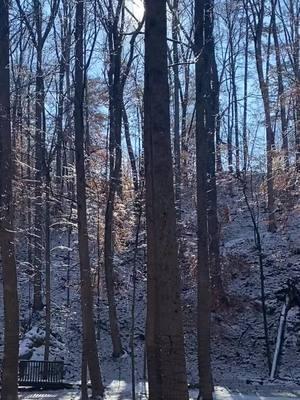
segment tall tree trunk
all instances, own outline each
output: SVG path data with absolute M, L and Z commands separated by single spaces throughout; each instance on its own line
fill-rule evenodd
M 74 101 L 75 107 L 74 112 L 75 134 L 76 168 L 76 177 L 78 224 L 78 235 L 79 249 L 80 269 L 81 301 L 83 332 L 83 357 L 87 357 L 86 358 L 91 380 L 93 396 L 101 396 L 104 390 L 101 376 L 93 315 L 93 299 L 91 281 L 91 277 L 89 253 L 87 222 L 86 189 L 84 150 L 84 123 L 83 114 L 84 94 L 83 75 L 84 71 L 83 60 L 83 1 L 77 1 L 76 6 L 75 39 L 75 94 Z
M 64 142 L 63 133 L 63 124 L 64 102 L 64 80 L 66 60 L 66 56 L 65 43 L 62 43 L 63 49 L 63 53 L 60 60 L 59 75 L 58 101 L 56 122 L 57 138 L 56 161 L 56 180 L 58 188 L 59 193 L 62 194 L 63 184 L 62 180 L 63 176 L 63 164 L 62 160 L 63 140 Z M 65 40 L 65 36 L 63 39 Z
M 46 306 L 45 341 L 45 345 L 44 360 L 49 362 L 50 348 L 50 340 L 51 318 L 51 250 L 50 245 L 51 247 L 50 216 L 50 176 L 49 165 L 46 174 L 46 188 L 45 186 L 46 193 L 45 216 L 45 255 L 46 279 L 45 292 Z
M 113 348 L 113 357 L 117 357 L 121 356 L 123 352 L 120 334 L 119 330 L 115 297 L 114 280 L 113 259 L 114 249 L 113 226 L 113 217 L 117 184 L 114 177 L 111 177 L 110 185 L 105 216 L 104 249 L 104 258 L 105 276 L 109 310 L 109 316 L 111 336 Z
M 211 72 L 211 87 L 209 93 L 207 93 L 207 115 L 206 119 L 208 126 L 208 164 L 207 168 L 208 176 L 208 185 L 207 190 L 208 206 L 207 210 L 209 242 L 209 253 L 210 271 L 213 300 L 215 306 L 227 304 L 227 300 L 224 289 L 222 279 L 220 256 L 220 240 L 219 229 L 217 195 L 216 168 L 216 164 L 218 165 L 218 161 L 216 162 L 216 157 L 217 135 L 219 112 L 219 84 L 217 67 L 215 57 L 215 48 L 213 35 L 213 31 L 209 33 L 210 39 L 208 43 L 209 51 L 211 52 L 209 68 Z M 211 23 L 211 29 L 214 27 Z
M 43 214 L 43 204 L 42 197 L 44 172 L 45 146 L 43 127 L 44 99 L 44 82 L 42 66 L 43 51 L 42 36 L 42 8 L 39 0 L 34 0 L 34 14 L 36 26 L 36 61 L 35 114 L 35 199 L 34 222 L 35 235 L 34 238 L 34 292 L 33 311 L 39 311 L 43 309 L 42 292 L 42 268 L 43 246 L 42 230 Z
M 294 68 L 296 87 L 296 118 L 295 141 L 296 149 L 295 153 L 296 161 L 296 171 L 300 172 L 300 25 L 299 4 L 298 2 L 290 1 L 290 6 L 289 6 L 291 14 L 294 33 L 293 54 Z
M 29 307 L 31 308 L 32 303 L 31 294 L 31 277 L 34 270 L 33 265 L 33 253 L 32 249 L 33 245 L 32 230 L 32 203 L 30 194 L 31 184 L 28 188 L 27 195 L 27 257 L 28 263 L 30 270 L 30 275 L 28 279 L 28 295 Z M 30 99 L 31 91 L 29 85 L 26 101 L 26 113 L 27 111 L 26 120 L 26 124 L 27 146 L 27 155 L 26 159 L 27 167 L 27 179 L 31 180 L 32 173 L 31 172 L 32 161 L 31 160 L 31 142 L 30 119 L 30 114 L 31 108 Z
M 215 54 L 214 55 L 212 65 L 212 82 L 214 93 L 214 109 L 215 109 L 214 113 L 215 137 L 215 156 L 216 168 L 215 166 L 217 172 L 222 172 L 223 168 L 222 166 L 221 147 L 222 142 L 220 135 L 221 126 L 220 105 L 220 99 L 219 101 L 220 93 L 220 79 L 218 75 L 218 69 Z
M 285 104 L 284 95 L 283 72 L 283 68 L 281 60 L 281 56 L 276 20 L 276 8 L 277 0 L 272 0 L 272 29 L 275 51 L 276 65 L 277 73 L 278 91 L 278 95 L 280 107 L 281 128 L 282 144 L 282 148 L 284 163 L 284 167 L 287 172 L 289 168 L 289 157 L 288 134 L 287 130 L 288 128 L 288 123 Z
M 296 120 L 295 139 L 295 143 L 296 149 L 295 153 L 296 163 L 296 171 L 300 172 L 300 95 L 296 93 Z M 300 91 L 300 76 L 297 80 L 296 88 L 297 92 Z M 300 75 L 300 71 L 299 74 Z
M 236 79 L 236 56 L 235 52 L 236 50 L 233 41 L 234 40 L 233 36 L 234 32 L 233 27 L 234 21 L 231 22 L 231 27 L 229 35 L 230 59 L 230 73 L 231 77 L 232 97 L 232 115 L 234 131 L 235 143 L 235 151 L 236 175 L 239 176 L 240 172 L 240 154 L 239 141 L 238 108 L 237 88 Z
M 10 114 L 10 72 L 9 68 L 10 64 L 9 59 L 9 17 L 8 2 L 5 0 L 0 0 L 0 110 L 0 166 L 1 164 L 0 177 L 0 245 L 2 260 L 4 319 L 4 352 L 3 357 L 1 398 L 4 400 L 17 400 L 18 396 L 18 350 L 19 328 L 19 317 L 16 268 L 14 241 L 13 216 L 12 185 L 13 158 L 11 137 Z
M 188 140 L 187 136 L 188 130 L 187 125 L 187 121 L 189 97 L 190 75 L 190 66 L 186 60 L 186 64 L 184 66 L 184 74 L 185 80 L 184 89 L 181 100 L 181 108 L 182 112 L 181 119 L 181 156 L 182 160 L 181 167 L 181 179 L 183 185 L 187 185 L 187 178 L 188 176 L 187 171 L 188 165 L 187 167 L 188 159 Z
M 43 307 L 42 294 L 42 269 L 43 245 L 42 232 L 43 210 L 42 198 L 44 166 L 43 165 L 45 147 L 44 149 L 44 134 L 42 125 L 44 102 L 44 89 L 42 65 L 42 48 L 38 46 L 37 53 L 36 89 L 35 117 L 36 119 L 35 124 L 35 200 L 34 223 L 35 232 L 34 241 L 34 292 L 33 311 L 41 311 Z
M 175 197 L 178 222 L 181 218 L 181 159 L 180 136 L 180 106 L 179 91 L 180 87 L 179 74 L 179 61 L 178 42 L 179 37 L 178 33 L 179 29 L 178 16 L 178 0 L 173 0 L 172 21 L 172 29 L 173 51 L 173 63 L 174 85 L 174 158 L 175 190 Z
M 45 109 L 44 104 L 45 100 L 44 87 L 44 79 L 42 66 L 43 54 L 43 47 L 54 23 L 55 17 L 58 11 L 59 0 L 54 0 L 51 4 L 50 15 L 44 33 L 42 29 L 43 25 L 43 18 L 42 5 L 40 0 L 33 0 L 33 8 L 34 24 L 32 24 L 22 7 L 20 0 L 16 0 L 18 8 L 28 30 L 32 42 L 35 48 L 36 52 L 35 103 L 35 195 L 35 203 L 34 226 L 35 233 L 34 240 L 35 253 L 34 256 L 34 292 L 33 311 L 39 311 L 43 308 L 42 295 L 42 269 L 43 241 L 42 237 L 43 209 L 42 196 L 45 173 L 46 151 L 46 141 L 44 125 L 45 125 Z
M 209 83 L 211 79 L 210 67 L 212 66 L 211 61 L 213 54 L 211 54 L 212 28 L 212 11 L 213 4 L 211 0 L 195 0 L 195 56 L 197 60 L 196 65 L 196 159 L 197 181 L 197 214 L 198 236 L 198 361 L 200 384 L 200 394 L 203 400 L 212 400 L 213 387 L 210 356 L 210 287 L 207 226 L 207 177 L 208 161 L 207 157 L 209 129 L 208 124 L 208 110 L 211 105 L 208 101 L 208 96 L 211 96 L 211 89 Z
M 263 45 L 262 41 L 264 28 L 265 10 L 265 2 L 261 0 L 257 3 L 253 0 L 249 0 L 249 4 L 244 1 L 244 7 L 247 19 L 253 35 L 255 52 L 255 58 L 259 84 L 263 102 L 266 134 L 266 153 L 267 161 L 266 165 L 267 173 L 267 191 L 268 213 L 268 230 L 272 232 L 276 231 L 275 206 L 274 181 L 273 172 L 273 154 L 275 142 L 275 136 L 271 122 L 271 111 L 269 89 L 267 76 L 264 75 L 263 60 Z M 267 54 L 267 65 L 269 64 L 270 52 L 269 53 L 270 42 L 269 40 Z M 255 18 L 251 19 L 249 15 L 249 5 Z
M 132 145 L 130 133 L 128 117 L 126 109 L 124 103 L 123 104 L 123 113 L 122 111 L 124 129 L 125 137 L 127 148 L 128 154 L 129 156 L 132 173 L 133 185 L 135 193 L 136 197 L 137 196 L 139 188 L 138 172 L 137 169 L 136 160 Z
M 247 171 L 249 154 L 248 145 L 247 123 L 248 115 L 248 72 L 249 66 L 248 68 L 249 62 L 249 23 L 247 17 L 246 19 L 245 48 L 244 59 L 245 57 L 244 74 L 244 99 L 243 122 L 243 171 L 245 172 Z
M 121 36 L 118 25 L 118 17 L 115 15 L 113 24 L 111 24 L 108 39 L 109 45 L 110 61 L 108 74 L 109 88 L 109 122 L 110 126 L 109 137 L 109 185 L 105 217 L 104 246 L 104 262 L 106 286 L 108 300 L 110 328 L 113 348 L 113 357 L 119 357 L 123 352 L 117 317 L 114 283 L 114 230 L 113 232 L 115 201 L 116 195 L 121 192 L 121 174 L 122 152 L 121 140 L 122 118 L 122 105 L 123 99 L 121 85 L 121 53 L 122 47 Z
M 174 197 L 173 175 L 170 130 L 169 96 L 167 54 L 166 25 L 166 0 L 145 0 L 145 83 L 144 100 L 145 122 L 144 133 L 146 185 L 146 200 L 148 276 L 147 285 L 148 300 L 147 305 L 147 353 L 149 392 L 149 400 L 188 400 L 188 393 L 184 352 L 183 327 L 180 294 L 180 278 L 177 255 L 176 216 Z
M 228 119 L 227 125 L 228 129 L 227 138 L 227 153 L 228 169 L 231 174 L 233 173 L 233 150 L 232 139 L 233 141 L 232 135 L 233 123 L 232 125 L 233 112 L 232 114 L 233 101 L 232 97 L 231 84 L 228 89 L 229 103 L 228 110 L 228 114 L 227 121 Z
M 268 228 L 270 232 L 276 231 L 275 208 L 273 166 L 273 153 L 275 142 L 275 137 L 271 121 L 271 117 L 270 100 L 268 82 L 264 76 L 263 67 L 262 42 L 263 25 L 265 12 L 264 2 L 262 2 L 260 7 L 256 29 L 255 39 L 254 37 L 257 70 L 260 88 L 262 95 L 265 116 L 266 136 L 267 169 L 267 187 L 268 209 L 269 216 L 268 221 Z

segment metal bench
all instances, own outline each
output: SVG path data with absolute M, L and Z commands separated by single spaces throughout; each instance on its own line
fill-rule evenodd
M 64 385 L 63 381 L 64 371 L 64 363 L 60 361 L 34 361 L 21 360 L 19 363 L 19 378 L 18 382 L 20 386 L 29 386 L 39 388 L 49 388 L 47 389 L 56 388 L 62 388 Z

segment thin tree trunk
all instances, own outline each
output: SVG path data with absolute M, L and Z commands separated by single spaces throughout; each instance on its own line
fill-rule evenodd
M 292 1 L 290 1 L 290 8 L 293 17 L 292 22 L 294 30 L 294 38 L 293 51 L 294 67 L 296 87 L 296 121 L 295 140 L 296 150 L 295 154 L 296 158 L 296 169 L 299 173 L 300 169 L 300 92 L 300 35 L 300 31 L 299 27 L 300 23 L 299 10 L 299 4 L 296 4 Z
M 273 171 L 273 148 L 275 143 L 275 139 L 274 134 L 271 123 L 271 115 L 269 99 L 269 90 L 266 82 L 263 77 L 262 59 L 261 46 L 261 37 L 256 46 L 256 60 L 259 79 L 263 100 L 265 115 L 266 133 L 267 149 L 266 147 L 267 155 L 267 187 L 268 209 L 269 215 L 268 228 L 270 232 L 276 231 L 275 208 L 274 190 Z
M 45 255 L 46 277 L 46 290 L 45 294 L 46 300 L 46 321 L 45 328 L 46 326 L 45 333 L 45 347 L 44 360 L 49 362 L 50 346 L 50 340 L 51 318 L 51 258 L 50 247 L 51 243 L 50 222 L 50 173 L 48 169 L 47 173 L 46 184 L 46 194 L 45 217 Z
M 112 342 L 113 348 L 113 357 L 117 357 L 121 356 L 123 352 L 120 334 L 119 330 L 116 306 L 114 283 L 113 258 L 114 251 L 113 246 L 114 241 L 113 236 L 113 217 L 115 200 L 116 192 L 116 182 L 114 177 L 111 178 L 106 211 L 105 216 L 105 225 L 104 248 L 104 259 L 105 275 L 107 295 L 108 299 L 109 311 L 109 316 L 111 335 Z
M 42 57 L 41 48 L 37 50 L 36 92 L 35 116 L 36 120 L 35 133 L 35 194 L 34 221 L 34 227 L 35 231 L 34 242 L 34 290 L 33 311 L 39 311 L 43 309 L 42 292 L 42 271 L 43 243 L 42 232 L 43 210 L 42 194 L 43 178 L 43 169 L 44 149 L 43 138 L 44 134 L 42 131 L 42 120 L 44 99 L 43 78 L 43 72 L 41 68 L 42 62 Z
M 199 0 L 195 2 L 195 56 L 197 60 L 195 71 L 196 71 L 196 159 L 197 181 L 197 214 L 198 236 L 198 328 L 198 362 L 200 385 L 200 394 L 203 400 L 212 400 L 213 386 L 210 356 L 210 288 L 207 223 L 207 177 L 208 161 L 207 157 L 209 129 L 207 125 L 209 108 L 208 96 L 211 96 L 211 89 L 209 84 L 211 76 L 210 72 L 211 64 L 211 41 L 213 40 L 212 33 L 212 11 L 213 3 L 209 0 Z
M 93 299 L 91 281 L 91 277 L 89 253 L 87 222 L 86 189 L 84 151 L 84 126 L 83 111 L 84 95 L 83 74 L 84 70 L 83 63 L 83 1 L 76 2 L 75 49 L 75 94 L 74 101 L 75 107 L 74 112 L 75 134 L 76 168 L 76 177 L 78 224 L 78 236 L 79 248 L 80 270 L 81 296 L 81 301 L 83 332 L 83 357 L 86 357 L 86 361 L 89 371 L 91 380 L 93 396 L 102 396 L 104 390 L 101 376 L 93 315 Z M 85 362 L 82 367 L 85 368 Z
M 113 357 L 118 357 L 122 355 L 123 351 L 118 323 L 115 295 L 114 282 L 114 232 L 113 234 L 114 218 L 115 200 L 117 193 L 121 194 L 121 174 L 122 152 L 121 140 L 122 118 L 122 106 L 123 100 L 121 84 L 121 57 L 122 43 L 118 25 L 119 21 L 119 13 L 113 18 L 111 14 L 111 18 L 115 21 L 110 26 L 108 37 L 110 61 L 108 74 L 109 88 L 109 122 L 110 126 L 109 135 L 109 185 L 105 217 L 104 246 L 104 263 L 106 286 L 108 300 L 109 312 L 110 330 L 113 348 Z M 113 12 L 112 8 L 109 12 Z
M 63 95 L 64 87 L 65 63 L 66 63 L 65 50 L 63 50 L 63 54 L 60 60 L 59 80 L 58 99 L 58 107 L 56 121 L 57 138 L 56 159 L 56 178 L 58 189 L 60 194 L 62 194 L 63 182 L 62 183 L 63 171 L 62 153 L 63 145 L 63 123 L 64 101 L 64 93 Z
M 51 11 L 44 33 L 42 32 L 43 22 L 43 18 L 42 5 L 40 0 L 33 0 L 33 15 L 34 21 L 32 24 L 22 7 L 20 0 L 16 0 L 16 2 L 22 18 L 27 28 L 32 42 L 36 51 L 35 102 L 35 194 L 35 201 L 34 226 L 35 234 L 34 245 L 35 249 L 34 260 L 34 293 L 33 310 L 34 312 L 42 310 L 43 306 L 42 297 L 42 267 L 43 245 L 42 231 L 43 219 L 43 207 L 42 196 L 45 173 L 46 147 L 46 143 L 45 130 L 43 126 L 45 121 L 45 109 L 44 78 L 42 65 L 43 57 L 43 47 L 54 23 L 55 17 L 58 11 L 59 0 L 54 0 L 51 4 Z
M 4 400 L 17 400 L 18 396 L 18 351 L 19 329 L 19 316 L 16 266 L 14 240 L 12 192 L 12 179 L 13 163 L 12 144 L 10 120 L 10 86 L 9 53 L 9 15 L 8 2 L 5 0 L 0 0 L 0 110 L 0 163 L 1 167 L 0 176 L 0 246 L 2 259 L 3 293 L 4 315 L 4 349 L 3 358 L 1 398 Z
M 220 80 L 218 74 L 218 69 L 215 54 L 214 55 L 212 65 L 212 82 L 214 93 L 214 109 L 215 109 L 214 113 L 215 137 L 215 156 L 216 168 L 215 166 L 217 172 L 222 172 L 223 168 L 222 166 L 221 147 L 221 140 L 220 133 L 221 127 L 220 104 L 220 99 L 219 101 L 220 93 Z
M 275 137 L 271 122 L 271 114 L 269 90 L 267 79 L 265 78 L 263 68 L 262 39 L 264 25 L 265 9 L 265 5 L 264 1 L 261 1 L 258 7 L 254 7 L 252 3 L 250 3 L 252 9 L 256 13 L 254 21 L 252 23 L 252 30 L 254 37 L 255 54 L 256 64 L 260 88 L 262 96 L 265 117 L 266 137 L 267 174 L 267 189 L 268 211 L 268 229 L 271 233 L 276 231 L 275 206 L 274 184 L 273 171 L 273 154 L 275 142 Z M 247 5 L 245 4 L 245 9 L 249 23 L 250 24 Z M 268 52 L 268 59 L 269 57 L 269 50 Z
M 179 29 L 178 18 L 178 0 L 173 0 L 172 21 L 172 29 L 173 51 L 173 63 L 174 85 L 174 163 L 175 185 L 175 198 L 177 214 L 178 222 L 180 222 L 181 216 L 181 159 L 180 136 L 180 112 L 179 91 L 180 87 L 179 74 L 179 62 L 178 41 L 179 37 L 178 33 Z
M 249 25 L 248 18 L 246 18 L 246 27 L 245 48 L 245 52 L 244 81 L 244 99 L 243 122 L 243 171 L 245 172 L 247 171 L 249 154 L 248 153 L 248 137 L 247 130 L 248 108 L 248 72 L 249 66 L 248 68 L 249 62 Z
M 233 41 L 233 27 L 232 27 L 229 34 L 230 54 L 230 73 L 231 77 L 232 95 L 232 116 L 233 122 L 232 126 L 234 127 L 235 147 L 235 151 L 236 175 L 239 176 L 240 172 L 240 154 L 239 141 L 238 108 L 237 90 L 236 79 L 236 60 L 235 49 Z M 233 20 L 230 24 L 234 24 Z
M 190 74 L 190 68 L 188 62 L 184 66 L 184 73 L 185 79 L 184 92 L 182 96 L 181 103 L 182 116 L 181 117 L 181 154 L 182 162 L 181 164 L 182 184 L 185 185 L 187 184 L 187 179 L 188 175 L 187 171 L 188 157 L 188 140 L 187 135 L 188 131 L 187 126 L 188 104 L 189 100 L 189 96 Z
M 142 203 L 142 196 L 139 196 L 139 193 L 136 193 L 135 203 L 136 223 L 135 245 L 134 250 L 134 254 L 132 274 L 132 283 L 133 287 L 132 292 L 131 317 L 131 335 L 130 339 L 131 355 L 131 374 L 132 400 L 136 400 L 136 363 L 135 356 L 136 358 L 135 343 L 135 338 L 136 316 L 136 301 L 137 279 L 137 261 L 139 242 L 139 238 L 141 226 L 142 210 L 143 212 Z
M 42 194 L 44 173 L 45 147 L 43 127 L 44 99 L 44 82 L 42 66 L 43 49 L 42 40 L 42 12 L 41 5 L 39 0 L 34 0 L 34 15 L 36 26 L 36 61 L 35 114 L 35 196 L 34 219 L 34 227 L 35 231 L 34 242 L 34 292 L 33 311 L 39 311 L 43 309 L 42 292 L 42 273 L 43 241 L 42 235 L 43 207 Z
M 231 86 L 228 90 L 229 100 L 228 115 L 227 120 L 228 120 L 227 124 L 228 128 L 227 139 L 227 153 L 228 167 L 229 173 L 233 174 L 233 155 L 232 136 L 232 127 L 233 129 L 232 120 L 233 116 L 232 109 L 232 103 L 233 105 L 232 97 Z
M 27 233 L 27 255 L 28 263 L 30 271 L 30 275 L 28 279 L 28 296 L 29 302 L 28 306 L 30 309 L 32 304 L 31 293 L 31 277 L 34 270 L 33 265 L 33 257 L 32 246 L 33 244 L 31 228 L 32 230 L 32 203 L 30 194 L 31 184 L 28 189 L 27 196 L 27 224 L 28 228 Z M 26 109 L 27 113 L 26 120 L 27 147 L 27 155 L 26 159 L 27 165 L 27 178 L 30 182 L 31 178 L 31 143 L 30 120 L 30 109 L 31 111 L 30 102 L 30 87 L 29 85 L 27 96 L 27 105 Z
M 284 167 L 287 172 L 289 168 L 289 155 L 288 134 L 287 130 L 288 126 L 284 96 L 283 71 L 283 65 L 282 67 L 280 48 L 276 20 L 276 6 L 277 0 L 272 0 L 272 30 L 274 42 L 276 63 L 277 74 L 278 90 L 278 95 L 280 107 L 281 127 L 282 144 L 282 148 L 284 163 Z
M 247 193 L 247 178 L 246 173 L 243 184 L 243 193 L 244 197 L 251 219 L 253 225 L 255 242 L 258 252 L 259 263 L 260 273 L 261 295 L 262 308 L 263 320 L 264 332 L 266 349 L 268 369 L 270 374 L 271 371 L 271 356 L 269 338 L 269 329 L 268 325 L 266 305 L 265 286 L 265 276 L 263 260 L 263 255 L 261 239 L 259 227 L 256 219 L 254 211 L 250 205 Z
M 220 255 L 220 242 L 219 231 L 218 210 L 216 172 L 216 150 L 218 121 L 219 113 L 219 85 L 217 67 L 215 57 L 215 48 L 213 36 L 213 32 L 211 32 L 211 38 L 208 44 L 211 55 L 210 61 L 211 67 L 211 89 L 207 96 L 207 116 L 206 118 L 208 126 L 208 164 L 207 168 L 208 182 L 207 192 L 208 206 L 207 211 L 209 242 L 209 253 L 210 271 L 213 302 L 215 306 L 227 304 L 228 303 L 224 289 L 222 279 Z
M 126 109 L 124 103 L 123 104 L 123 114 L 122 112 L 125 137 L 127 148 L 128 154 L 129 156 L 132 173 L 134 191 L 137 196 L 139 187 L 138 174 L 136 163 L 136 160 L 131 141 L 129 126 L 129 123 Z

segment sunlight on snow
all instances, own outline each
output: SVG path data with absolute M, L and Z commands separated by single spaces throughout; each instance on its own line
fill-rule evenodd
M 141 0 L 128 0 L 128 9 L 130 10 L 137 20 L 141 21 L 144 15 L 144 8 L 143 1 Z

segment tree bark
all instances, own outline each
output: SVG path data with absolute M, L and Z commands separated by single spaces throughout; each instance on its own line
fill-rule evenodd
M 19 329 L 19 317 L 16 268 L 14 240 L 13 215 L 12 184 L 13 158 L 10 119 L 10 72 L 9 68 L 10 64 L 9 59 L 9 17 L 8 2 L 5 0 L 0 0 L 0 111 L 0 163 L 1 167 L 0 176 L 0 245 L 2 260 L 3 282 L 4 324 L 4 349 L 2 373 L 3 371 L 1 397 L 4 400 L 17 400 L 18 396 L 18 351 Z
M 243 122 L 243 171 L 245 172 L 247 171 L 249 154 L 248 137 L 247 129 L 248 111 L 248 81 L 249 59 L 249 23 L 246 17 L 245 49 L 244 56 L 245 60 L 244 71 L 244 99 Z
M 147 251 L 148 274 L 147 285 L 148 300 L 147 305 L 147 355 L 149 390 L 149 400 L 188 400 L 188 395 L 184 349 L 182 314 L 180 296 L 180 278 L 177 254 L 176 224 L 170 130 L 169 96 L 167 54 L 166 25 L 166 0 L 145 0 L 145 80 L 144 103 L 145 118 L 144 137 L 146 189 Z
M 198 363 L 200 383 L 200 394 L 204 400 L 212 400 L 213 386 L 210 356 L 210 285 L 209 266 L 207 220 L 207 179 L 208 161 L 207 157 L 209 129 L 208 123 L 209 107 L 208 97 L 211 93 L 210 83 L 211 77 L 211 55 L 210 41 L 213 40 L 212 33 L 212 13 L 213 2 L 210 0 L 199 0 L 195 2 L 195 41 L 196 73 L 196 160 L 197 182 L 197 214 L 198 236 Z
M 211 284 L 214 306 L 224 305 L 228 303 L 223 284 L 220 257 L 220 240 L 218 214 L 218 199 L 216 175 L 216 165 L 219 165 L 216 159 L 217 134 L 219 113 L 219 86 L 217 66 L 215 58 L 215 47 L 213 33 L 213 24 L 210 25 L 208 45 L 208 49 L 211 54 L 208 67 L 211 72 L 211 86 L 207 96 L 207 115 L 206 119 L 208 127 L 208 163 L 207 167 L 208 179 L 207 195 L 208 203 L 207 213 L 208 223 L 209 245 L 209 256 Z
M 276 231 L 275 206 L 274 182 L 273 175 L 273 153 L 275 142 L 275 136 L 271 122 L 271 114 L 269 90 L 268 83 L 264 75 L 263 67 L 262 38 L 264 25 L 265 9 L 265 4 L 263 0 L 261 0 L 258 6 L 253 6 L 252 1 L 250 4 L 252 10 L 255 14 L 255 18 L 252 26 L 252 30 L 254 37 L 255 54 L 256 64 L 260 88 L 262 96 L 265 117 L 266 137 L 267 174 L 267 190 L 268 212 L 269 213 L 268 220 L 268 229 L 271 233 Z M 246 12 L 248 12 L 246 3 L 245 5 Z M 248 22 L 249 21 L 249 17 L 247 13 Z
M 236 76 L 236 51 L 234 43 L 234 39 L 235 29 L 234 31 L 235 18 L 228 16 L 229 22 L 229 38 L 230 60 L 230 72 L 232 95 L 232 117 L 234 130 L 235 144 L 235 167 L 236 175 L 239 176 L 240 172 L 240 153 L 239 142 L 238 107 L 237 89 Z
M 133 150 L 130 133 L 128 117 L 124 102 L 123 103 L 123 110 L 122 114 L 123 120 L 124 130 L 127 149 L 130 161 L 131 169 L 132 173 L 133 185 L 136 197 L 138 195 L 139 187 L 138 172 L 137 168 L 135 155 Z
M 278 95 L 280 107 L 281 128 L 282 144 L 282 151 L 283 153 L 284 167 L 287 172 L 289 168 L 289 154 L 288 133 L 287 131 L 288 127 L 288 123 L 285 104 L 284 95 L 283 72 L 283 68 L 281 60 L 281 56 L 276 20 L 276 6 L 277 0 L 272 0 L 272 29 L 275 51 L 276 65 L 277 73 L 278 91 Z
M 34 219 L 34 227 L 35 231 L 34 242 L 34 290 L 33 311 L 41 311 L 43 307 L 42 294 L 42 269 L 43 245 L 42 232 L 43 210 L 42 194 L 43 186 L 44 168 L 43 163 L 45 155 L 45 148 L 43 126 L 42 122 L 44 106 L 44 84 L 42 66 L 42 47 L 40 42 L 37 47 L 36 87 L 35 100 L 35 182 L 35 196 Z M 36 13 L 38 39 L 42 33 L 40 31 L 41 27 L 40 4 L 38 2 Z
M 93 396 L 102 396 L 104 390 L 101 376 L 93 315 L 93 299 L 91 283 L 91 277 L 89 253 L 87 222 L 86 189 L 84 152 L 84 123 L 83 114 L 84 94 L 83 75 L 84 71 L 83 60 L 83 1 L 77 1 L 76 6 L 75 39 L 75 94 L 74 101 L 75 107 L 74 112 L 75 134 L 76 168 L 76 177 L 78 224 L 78 236 L 79 248 L 80 270 L 81 298 L 82 321 L 83 327 L 83 357 L 86 358 L 91 380 Z
M 181 157 L 180 134 L 180 112 L 179 91 L 180 87 L 179 72 L 179 60 L 178 41 L 179 37 L 178 32 L 179 28 L 178 19 L 178 0 L 173 0 L 172 21 L 172 29 L 173 51 L 173 63 L 174 85 L 174 162 L 175 184 L 175 197 L 177 214 L 178 222 L 180 222 L 181 216 Z
M 122 36 L 119 31 L 119 20 L 121 11 L 120 4 L 120 0 L 118 0 L 118 4 L 115 11 L 116 15 L 113 16 L 114 13 L 112 8 L 108 11 L 111 13 L 110 18 L 108 34 L 109 58 L 108 82 L 109 86 L 109 182 L 108 195 L 107 200 L 105 218 L 104 245 L 104 262 L 106 286 L 108 300 L 110 328 L 113 348 L 113 357 L 117 357 L 121 356 L 123 352 L 118 322 L 115 296 L 114 281 L 114 233 L 113 229 L 114 225 L 114 218 L 115 200 L 117 193 L 121 193 L 121 175 L 122 153 L 121 141 L 122 119 L 122 109 L 123 95 L 121 85 L 121 66 Z
M 44 360 L 49 362 L 50 348 L 50 341 L 51 319 L 51 250 L 50 245 L 51 247 L 50 216 L 50 172 L 48 167 L 46 178 L 46 193 L 45 216 L 45 256 L 46 278 L 46 291 L 45 289 L 46 307 L 45 335 L 45 345 Z

